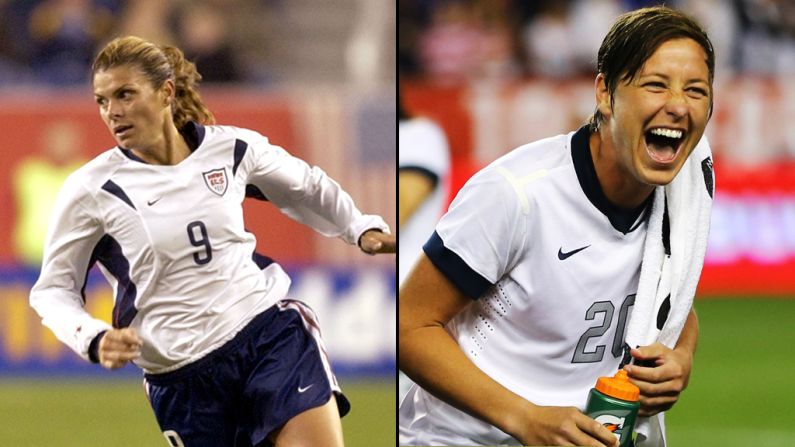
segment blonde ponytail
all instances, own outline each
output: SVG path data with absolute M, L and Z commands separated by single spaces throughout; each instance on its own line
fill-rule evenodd
M 176 91 L 176 103 L 172 108 L 175 125 L 180 128 L 189 121 L 196 121 L 202 124 L 215 124 L 214 115 L 206 108 L 197 90 L 198 85 L 202 78 L 198 72 L 194 63 L 186 60 L 181 50 L 172 46 L 162 46 L 161 49 L 167 58 L 172 68 Z

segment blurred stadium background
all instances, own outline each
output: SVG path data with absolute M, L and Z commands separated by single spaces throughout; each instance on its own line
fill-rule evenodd
M 47 331 L 27 303 L 28 291 L 38 275 L 43 237 L 50 206 L 64 177 L 76 167 L 115 144 L 96 113 L 89 82 L 89 65 L 96 50 L 114 36 L 132 34 L 180 46 L 206 77 L 200 92 L 220 123 L 256 129 L 297 156 L 322 167 L 349 191 L 363 211 L 380 214 L 395 228 L 396 75 L 395 4 L 394 0 L 339 0 L 319 2 L 308 0 L 0 0 L 0 208 L 0 400 L 0 446 L 142 446 L 165 445 L 142 390 L 140 371 L 132 366 L 112 373 L 82 362 Z M 395 444 L 395 256 L 367 257 L 340 241 L 323 238 L 282 216 L 273 206 L 261 203 L 246 203 L 246 226 L 258 237 L 258 250 L 282 263 L 294 279 L 290 296 L 308 302 L 318 312 L 326 343 L 342 386 L 354 404 L 351 414 L 342 421 L 348 446 L 389 446 Z M 113 303 L 110 289 L 96 272 L 89 278 L 87 307 L 97 315 L 109 317 Z
M 795 397 L 795 387 L 792 383 L 795 299 L 795 128 L 790 123 L 795 114 L 795 3 L 787 0 L 673 0 L 664 3 L 690 12 L 707 28 L 717 51 L 714 115 L 706 130 L 714 152 L 717 187 L 707 257 L 695 305 L 700 317 L 701 337 L 689 388 L 667 418 L 670 446 L 682 447 L 713 445 L 728 446 L 772 446 L 795 445 L 795 427 L 788 407 Z M 661 1 L 611 0 L 526 1 L 522 0 L 398 0 L 398 56 L 400 92 L 410 112 L 432 118 L 445 128 L 452 152 L 452 197 L 470 175 L 497 157 L 522 144 L 578 128 L 594 110 L 593 82 L 597 49 L 615 17 L 626 10 L 655 5 Z

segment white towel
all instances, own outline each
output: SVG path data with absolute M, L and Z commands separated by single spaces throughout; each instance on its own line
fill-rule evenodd
M 709 231 L 714 179 L 710 146 L 704 136 L 670 185 L 657 187 L 655 191 L 645 244 L 638 290 L 627 330 L 626 341 L 631 347 L 648 345 L 657 341 L 671 348 L 675 346 L 690 311 L 703 264 Z M 636 424 L 637 447 L 665 447 L 664 412 L 648 418 L 639 418 Z M 670 256 L 666 255 L 663 240 L 663 225 L 666 201 L 670 232 Z M 656 327 L 661 306 L 670 294 L 670 310 L 661 331 Z

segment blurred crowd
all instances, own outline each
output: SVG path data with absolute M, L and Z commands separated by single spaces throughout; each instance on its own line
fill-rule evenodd
M 384 48 L 394 48 L 394 28 L 384 27 L 383 20 L 373 20 L 373 15 L 383 18 L 384 14 L 370 11 L 367 5 L 383 3 L 360 0 L 338 0 L 331 2 L 272 0 L 0 0 L 0 86 L 21 83 L 72 85 L 87 82 L 90 64 L 97 50 L 112 38 L 123 35 L 135 35 L 160 43 L 176 45 L 196 64 L 205 81 L 213 83 L 238 82 L 265 83 L 294 75 L 295 71 L 305 66 L 304 75 L 332 78 L 344 71 L 369 69 L 362 76 L 394 77 L 394 65 L 361 64 L 362 57 L 385 59 Z M 387 19 L 394 24 L 394 5 L 380 9 L 391 12 Z M 352 61 L 345 60 L 345 53 L 355 53 Z M 377 24 L 378 30 L 368 27 L 367 23 Z M 359 42 L 378 42 L 366 47 Z M 308 67 L 315 60 L 315 71 Z M 333 64 L 346 65 L 338 70 Z M 389 55 L 394 62 L 394 52 Z M 291 72 L 291 65 L 298 67 Z
M 594 74 L 597 50 L 613 19 L 624 11 L 662 3 L 684 10 L 697 18 L 707 30 L 716 48 L 718 76 L 737 72 L 763 75 L 795 73 L 795 2 L 791 0 L 675 0 L 669 1 L 613 0 L 398 0 L 398 56 L 400 72 L 407 76 L 418 76 L 447 81 L 477 78 L 506 78 L 530 76 L 568 77 Z

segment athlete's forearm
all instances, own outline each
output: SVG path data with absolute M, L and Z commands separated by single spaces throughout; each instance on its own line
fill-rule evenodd
M 423 253 L 399 291 L 399 367 L 422 387 L 447 403 L 513 435 L 521 422 L 533 408 L 531 404 L 495 381 L 481 370 L 468 358 L 452 335 L 445 329 L 445 325 L 475 302 L 470 297 L 464 294 L 445 277 Z
M 84 359 L 89 360 L 89 347 L 92 340 L 99 332 L 110 329 L 110 325 L 101 320 L 94 318 L 81 306 L 79 298 L 72 296 L 67 290 L 42 290 L 40 286 L 33 289 L 30 296 L 30 304 L 42 319 L 42 323 L 51 330 L 56 337 Z
M 465 355 L 459 346 L 442 326 L 430 326 L 407 330 L 401 330 L 399 337 L 399 366 L 408 376 L 429 392 L 446 402 L 509 433 L 513 431 L 513 421 L 517 415 L 525 413 L 532 405 L 528 402 L 495 381 L 474 365 Z

